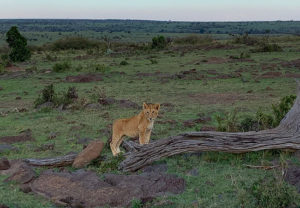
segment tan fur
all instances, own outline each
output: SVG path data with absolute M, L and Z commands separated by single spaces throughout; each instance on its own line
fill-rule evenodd
M 160 104 L 149 104 L 143 103 L 143 110 L 137 115 L 130 118 L 124 119 L 119 119 L 115 121 L 114 121 L 112 129 L 112 140 L 110 144 L 111 150 L 114 156 L 121 152 L 119 148 L 123 140 L 124 136 L 127 136 L 133 138 L 139 136 L 139 143 L 143 145 L 144 144 L 149 144 L 152 128 L 153 130 L 154 120 L 157 118 L 159 109 L 160 109 Z

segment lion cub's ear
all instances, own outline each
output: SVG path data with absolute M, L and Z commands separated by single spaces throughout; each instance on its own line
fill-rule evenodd
M 160 108 L 160 104 L 155 104 L 155 109 L 159 110 Z
M 143 105 L 143 109 L 147 109 L 148 107 L 148 106 L 144 101 Z

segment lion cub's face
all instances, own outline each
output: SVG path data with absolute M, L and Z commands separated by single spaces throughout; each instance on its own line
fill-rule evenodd
M 149 104 L 143 103 L 143 111 L 145 116 L 149 121 L 153 121 L 157 118 L 159 109 L 160 109 L 160 104 Z

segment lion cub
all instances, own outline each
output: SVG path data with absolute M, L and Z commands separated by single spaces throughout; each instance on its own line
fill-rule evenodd
M 137 115 L 133 117 L 126 119 L 119 119 L 115 121 L 114 121 L 112 129 L 112 139 L 110 144 L 111 150 L 114 156 L 121 152 L 120 151 L 119 147 L 121 144 L 125 135 L 126 136 L 133 138 L 139 136 L 139 143 L 142 144 L 148 144 L 150 140 L 150 138 L 151 132 L 153 128 L 154 120 L 157 118 L 159 109 L 160 109 L 160 104 L 149 104 L 143 103 L 143 110 Z

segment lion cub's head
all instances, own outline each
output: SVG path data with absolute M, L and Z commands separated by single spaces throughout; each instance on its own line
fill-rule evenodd
M 143 111 L 145 116 L 149 121 L 153 121 L 157 118 L 159 109 L 160 109 L 160 104 L 149 104 L 143 103 Z

